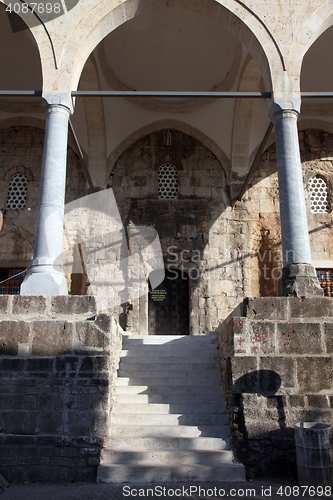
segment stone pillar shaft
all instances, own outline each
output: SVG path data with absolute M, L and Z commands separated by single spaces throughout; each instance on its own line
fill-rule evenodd
M 30 269 L 21 287 L 21 294 L 37 294 L 68 295 L 67 284 L 63 269 L 61 254 L 62 254 L 64 209 L 66 177 L 68 123 L 71 109 L 61 104 L 47 104 L 46 109 L 46 125 L 40 191 L 34 254 Z
M 303 178 L 299 147 L 297 124 L 298 113 L 294 110 L 282 109 L 272 115 L 275 126 L 280 206 L 283 262 L 284 266 L 280 283 L 279 294 L 285 296 L 301 296 L 310 297 L 323 295 L 323 291 L 320 286 L 314 268 L 311 264 L 311 256 L 304 191 Z
M 299 148 L 297 125 L 298 112 L 291 110 L 282 110 L 273 116 L 275 124 L 279 188 L 283 261 L 284 266 L 296 263 L 311 263 L 311 255 L 308 231 L 302 171 Z

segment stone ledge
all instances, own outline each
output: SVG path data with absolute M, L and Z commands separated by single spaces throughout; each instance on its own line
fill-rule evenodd
M 95 354 L 109 352 L 113 344 L 121 341 L 123 330 L 110 314 L 97 313 L 95 298 L 91 296 L 0 296 L 0 304 L 2 315 L 0 312 L 0 355 L 13 356 L 45 356 L 88 353 Z
M 302 321 L 302 319 L 318 319 L 323 320 L 327 318 L 333 319 L 333 298 L 329 297 L 297 298 L 298 297 L 258 297 L 254 298 L 246 298 L 244 301 L 244 316 L 251 320 L 278 321 Z
M 97 310 L 95 297 L 86 295 L 78 296 L 39 296 L 35 295 L 31 296 L 21 295 L 4 295 L 0 297 L 0 320 L 12 315 L 18 318 L 26 320 L 33 317 L 38 317 L 46 319 L 59 319 L 60 316 L 72 317 L 79 316 L 92 317 L 97 314 Z

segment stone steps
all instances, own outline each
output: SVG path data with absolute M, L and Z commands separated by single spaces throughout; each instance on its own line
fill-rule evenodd
M 212 437 L 174 437 L 170 436 L 166 437 L 137 437 L 135 440 L 127 436 L 119 435 L 119 437 L 115 436 L 111 439 L 107 447 L 108 450 L 123 450 L 142 451 L 154 449 L 155 450 L 186 450 L 215 451 L 229 449 L 230 447 L 230 440 L 226 436 L 224 439 Z
M 204 392 L 198 393 L 198 387 L 191 385 L 174 385 L 170 386 L 168 385 L 162 384 L 158 386 L 153 381 L 152 385 L 133 385 L 123 384 L 121 379 L 118 379 L 116 390 L 116 394 L 139 395 L 149 395 L 153 394 L 160 395 L 169 395 L 173 396 L 180 395 L 192 395 L 194 396 L 199 394 L 210 395 L 216 398 L 224 398 L 221 392 L 221 387 L 213 385 L 204 385 Z
M 201 465 L 203 464 L 191 465 L 164 466 L 155 463 L 148 465 L 141 465 L 133 466 L 120 464 L 106 465 L 104 464 L 98 467 L 98 482 L 121 483 L 133 483 L 137 484 L 144 483 L 157 483 L 199 481 L 209 481 L 236 482 L 245 481 L 244 468 L 243 464 L 224 464 L 221 466 Z
M 149 387 L 150 382 L 152 382 L 154 386 L 170 387 L 171 386 L 191 386 L 194 384 L 198 386 L 203 386 L 208 387 L 212 384 L 220 384 L 220 379 L 218 375 L 213 378 L 208 375 L 204 375 L 200 377 L 199 373 L 198 375 L 190 377 L 188 376 L 173 377 L 169 371 L 168 376 L 160 377 L 160 373 L 158 371 L 156 376 L 144 374 L 145 376 L 140 377 L 136 376 L 126 377 L 122 375 L 119 377 L 118 382 L 119 386 L 136 385 L 145 385 Z M 119 373 L 123 373 L 122 369 Z
M 174 414 L 204 414 L 206 415 L 218 413 L 221 411 L 226 411 L 225 405 L 218 403 L 171 403 L 173 404 L 165 403 L 153 403 L 149 401 L 148 403 L 120 403 L 119 401 L 114 404 L 114 413 L 131 414 L 138 415 L 136 414 L 151 415 L 167 415 L 171 412 Z
M 232 452 L 229 450 L 210 451 L 212 450 L 164 450 L 144 451 L 130 450 L 126 451 L 122 450 L 114 450 L 105 450 L 103 456 L 104 461 L 110 464 L 118 464 L 125 461 L 127 465 L 136 465 L 140 462 L 140 465 L 148 465 L 156 463 L 162 463 L 168 465 L 173 464 L 177 464 L 181 465 L 185 463 L 188 465 L 195 465 L 199 464 L 208 465 L 218 465 L 226 463 L 232 463 Z
M 230 432 L 229 425 L 205 425 L 195 426 L 176 424 L 178 425 L 157 425 L 153 426 L 141 425 L 132 425 L 114 424 L 113 422 L 111 431 L 112 435 L 117 437 L 121 436 L 132 437 L 160 437 L 164 438 L 185 437 L 194 438 L 203 436 L 206 437 L 214 437 L 224 439 L 230 437 Z
M 118 483 L 199 480 L 245 481 L 244 466 L 233 462 L 233 456 L 230 446 L 230 431 L 224 396 L 221 391 L 219 371 L 219 363 L 214 336 L 205 337 L 173 336 L 132 337 L 124 336 L 123 349 L 118 372 L 115 401 L 111 418 L 111 437 L 103 453 L 102 465 L 98 467 L 98 481 Z
M 219 393 L 208 394 L 204 393 L 199 394 L 175 393 L 155 393 L 153 392 L 148 394 L 122 393 L 117 391 L 116 404 L 130 404 L 132 405 L 148 403 L 173 404 L 171 405 L 177 404 L 192 403 L 196 405 L 209 404 L 215 401 L 215 396 L 220 397 Z M 225 405 L 224 398 L 221 398 L 221 405 Z

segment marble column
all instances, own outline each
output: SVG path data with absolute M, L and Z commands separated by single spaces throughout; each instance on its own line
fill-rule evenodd
M 311 254 L 305 203 L 303 179 L 299 148 L 297 124 L 298 115 L 297 111 L 289 109 L 281 109 L 272 115 L 272 119 L 275 125 L 278 174 L 280 206 L 282 240 L 283 268 L 280 283 L 280 295 L 289 296 L 303 296 L 307 297 L 323 295 L 323 291 L 319 284 L 314 267 L 311 264 Z
M 66 178 L 67 144 L 68 136 L 68 123 L 71 112 L 71 99 L 70 95 L 48 94 L 44 99 L 46 110 L 46 124 L 39 199 L 36 234 L 33 259 L 26 277 L 21 286 L 21 294 L 28 295 L 68 295 L 67 283 L 63 269 L 62 256 L 64 209 Z

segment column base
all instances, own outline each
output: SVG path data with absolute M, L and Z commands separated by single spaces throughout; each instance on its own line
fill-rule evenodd
M 282 275 L 279 284 L 279 296 L 308 297 L 319 297 L 324 295 L 324 291 L 321 287 L 318 280 L 315 269 L 311 264 L 296 263 L 285 266 L 282 270 Z
M 43 265 L 43 269 L 39 268 L 31 268 L 28 272 L 21 286 L 20 293 L 22 295 L 68 295 L 68 285 L 64 273 L 58 272 L 53 268 L 45 268 Z

